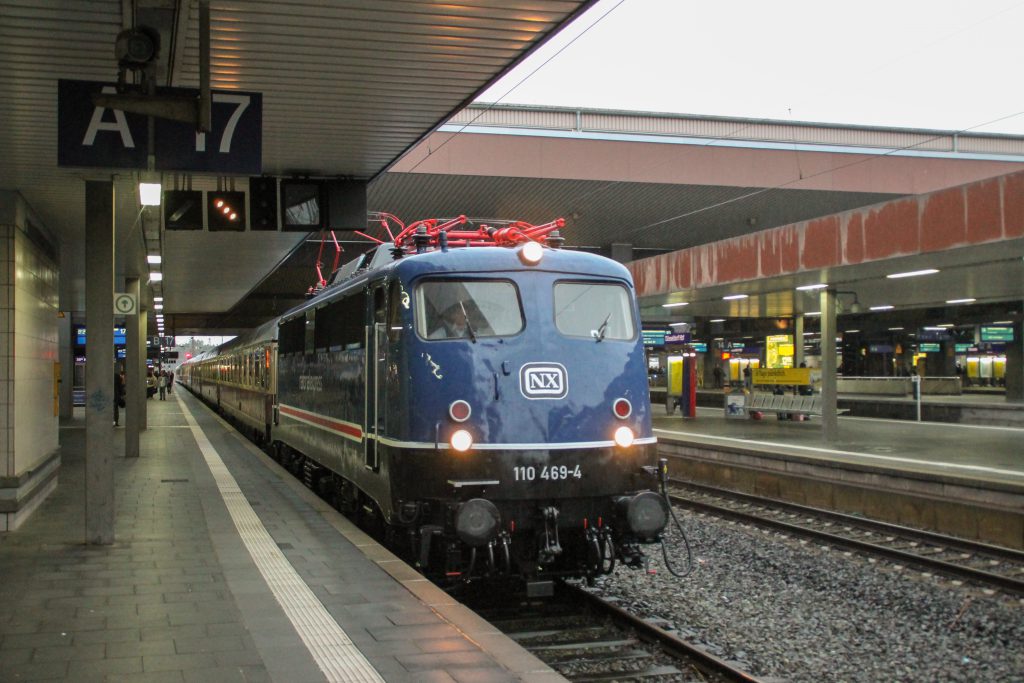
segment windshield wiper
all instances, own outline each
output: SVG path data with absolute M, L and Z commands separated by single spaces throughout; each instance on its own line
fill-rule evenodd
M 460 299 L 459 304 L 462 312 L 465 318 L 466 328 L 473 343 L 477 342 L 476 341 L 476 335 L 463 302 Z
M 612 313 L 609 313 L 601 324 L 596 332 L 596 341 L 598 342 L 602 341 L 607 331 L 609 323 Z

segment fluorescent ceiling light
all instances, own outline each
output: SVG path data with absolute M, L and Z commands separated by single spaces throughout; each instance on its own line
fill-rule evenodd
M 714 323 L 725 322 L 726 319 L 713 319 L 708 322 Z
M 163 309 L 163 304 L 155 304 L 154 307 L 155 310 L 159 310 L 158 311 Z
M 891 331 L 900 331 L 904 329 L 903 327 L 889 327 L 888 330 Z
M 945 323 L 943 324 L 938 324 L 937 327 L 941 329 L 955 327 L 955 324 L 949 323 Z
M 163 277 L 162 272 L 153 272 L 149 275 L 152 282 L 158 282 L 162 281 Z
M 159 206 L 161 203 L 162 188 L 160 183 L 150 183 L 140 182 L 139 187 L 140 201 L 143 206 Z
M 895 307 L 892 305 L 880 305 L 878 306 L 874 306 L 870 307 L 870 310 L 875 311 L 879 311 L 890 310 Z
M 823 283 L 819 283 L 817 284 L 805 285 L 796 287 L 796 290 L 803 291 L 809 291 L 814 290 L 823 289 L 828 287 L 828 285 Z
M 844 333 L 845 334 L 849 334 L 858 333 L 861 331 L 858 329 L 853 329 L 849 330 L 845 330 Z
M 940 272 L 938 269 L 923 269 L 921 270 L 890 274 L 886 276 L 889 279 L 895 279 L 919 276 L 933 274 Z
M 735 294 L 733 295 L 724 296 L 722 300 L 738 300 L 748 298 L 749 295 L 745 294 Z
M 996 321 L 991 324 L 995 325 L 1013 324 L 1013 321 L 1009 320 L 1005 320 L 1001 321 Z
M 663 304 L 662 307 L 669 308 L 680 307 L 684 306 L 689 305 L 689 302 L 678 302 L 676 303 L 671 303 Z
M 160 264 L 162 260 L 162 256 L 158 254 L 151 254 L 147 256 L 147 262 L 150 264 Z
M 922 329 L 926 331 L 942 331 L 946 328 L 939 326 L 926 326 L 922 328 Z
M 158 297 L 154 297 L 154 302 L 163 302 L 164 298 L 161 296 L 156 296 Z
M 672 327 L 679 327 L 688 325 L 691 323 L 683 322 L 677 322 L 675 323 L 670 323 L 671 328 Z
M 810 316 L 811 317 L 819 316 L 821 315 L 821 311 L 814 311 L 812 312 L 805 312 L 803 315 L 806 317 Z
M 946 304 L 959 304 L 972 303 L 977 300 L 974 298 L 964 298 L 960 299 L 946 300 Z

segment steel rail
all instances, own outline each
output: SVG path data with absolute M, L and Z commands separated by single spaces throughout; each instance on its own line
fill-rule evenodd
M 734 667 L 727 662 L 657 626 L 576 586 L 564 584 L 562 586 L 570 597 L 584 603 L 595 611 L 605 614 L 618 624 L 631 629 L 643 640 L 655 644 L 668 654 L 679 659 L 698 662 L 709 673 L 713 673 L 726 679 L 743 683 L 759 683 L 759 679 L 748 673 Z
M 1024 564 L 1024 551 L 950 536 L 922 529 L 895 524 L 831 510 L 816 508 L 799 504 L 716 487 L 710 485 L 675 479 L 669 479 L 669 484 L 717 496 L 744 501 L 750 504 L 786 510 L 803 515 L 814 516 L 878 532 L 938 545 L 968 553 L 982 554 L 1013 562 Z
M 917 554 L 792 523 L 763 517 L 753 513 L 670 494 L 673 503 L 713 515 L 732 519 L 822 541 L 831 545 L 880 556 L 907 564 L 926 568 L 945 575 L 960 579 L 966 579 L 1002 589 L 1015 594 L 1024 594 L 1024 580 L 1002 575 Z M 962 546 L 966 541 L 930 534 L 931 538 L 943 539 L 935 542 L 951 547 L 956 543 Z M 758 499 L 758 505 L 771 508 L 776 502 L 770 499 Z M 853 518 L 846 523 L 863 528 L 868 526 L 859 524 L 865 520 Z M 832 514 L 827 511 L 816 511 L 812 508 L 803 508 L 805 514 L 825 513 Z M 722 492 L 722 496 L 728 496 L 730 492 Z M 742 494 L 749 498 L 749 494 Z M 987 550 L 988 546 L 981 546 Z

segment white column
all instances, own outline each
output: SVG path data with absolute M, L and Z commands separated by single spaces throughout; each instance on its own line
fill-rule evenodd
M 140 450 L 140 422 L 145 400 L 145 385 L 144 364 L 144 357 L 140 360 L 140 353 L 145 354 L 145 341 L 144 336 L 140 345 L 139 322 L 140 314 L 137 310 L 136 314 L 126 316 L 126 350 L 125 367 L 126 371 L 125 386 L 126 411 L 125 420 L 125 458 L 139 458 Z M 127 278 L 126 283 L 126 293 L 133 294 L 138 302 L 140 293 L 139 278 Z
M 60 366 L 59 415 L 61 421 L 71 420 L 73 413 L 73 392 L 74 358 L 72 340 L 71 311 L 64 311 L 64 317 L 58 321 L 58 350 Z
M 805 318 L 802 313 L 794 316 L 794 367 L 799 368 L 804 361 L 805 357 L 804 350 L 804 340 Z
M 114 435 L 113 425 L 114 351 L 113 339 L 114 247 L 114 189 L 111 181 L 86 181 L 86 251 L 85 256 L 87 345 L 86 350 L 86 491 L 85 519 L 86 543 L 97 545 L 108 545 L 114 543 L 114 486 L 113 475 Z
M 837 402 L 837 368 L 835 348 L 836 344 L 837 321 L 836 292 L 830 289 L 823 289 L 820 294 L 821 312 L 820 324 L 821 330 L 821 363 L 822 419 L 823 439 L 827 442 L 834 442 L 838 435 Z

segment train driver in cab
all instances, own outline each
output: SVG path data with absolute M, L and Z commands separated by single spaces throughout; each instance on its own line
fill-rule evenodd
M 471 333 L 467 318 L 467 314 L 464 305 L 460 303 L 456 303 L 446 309 L 442 314 L 440 323 L 429 336 L 430 339 L 445 339 L 469 337 Z

